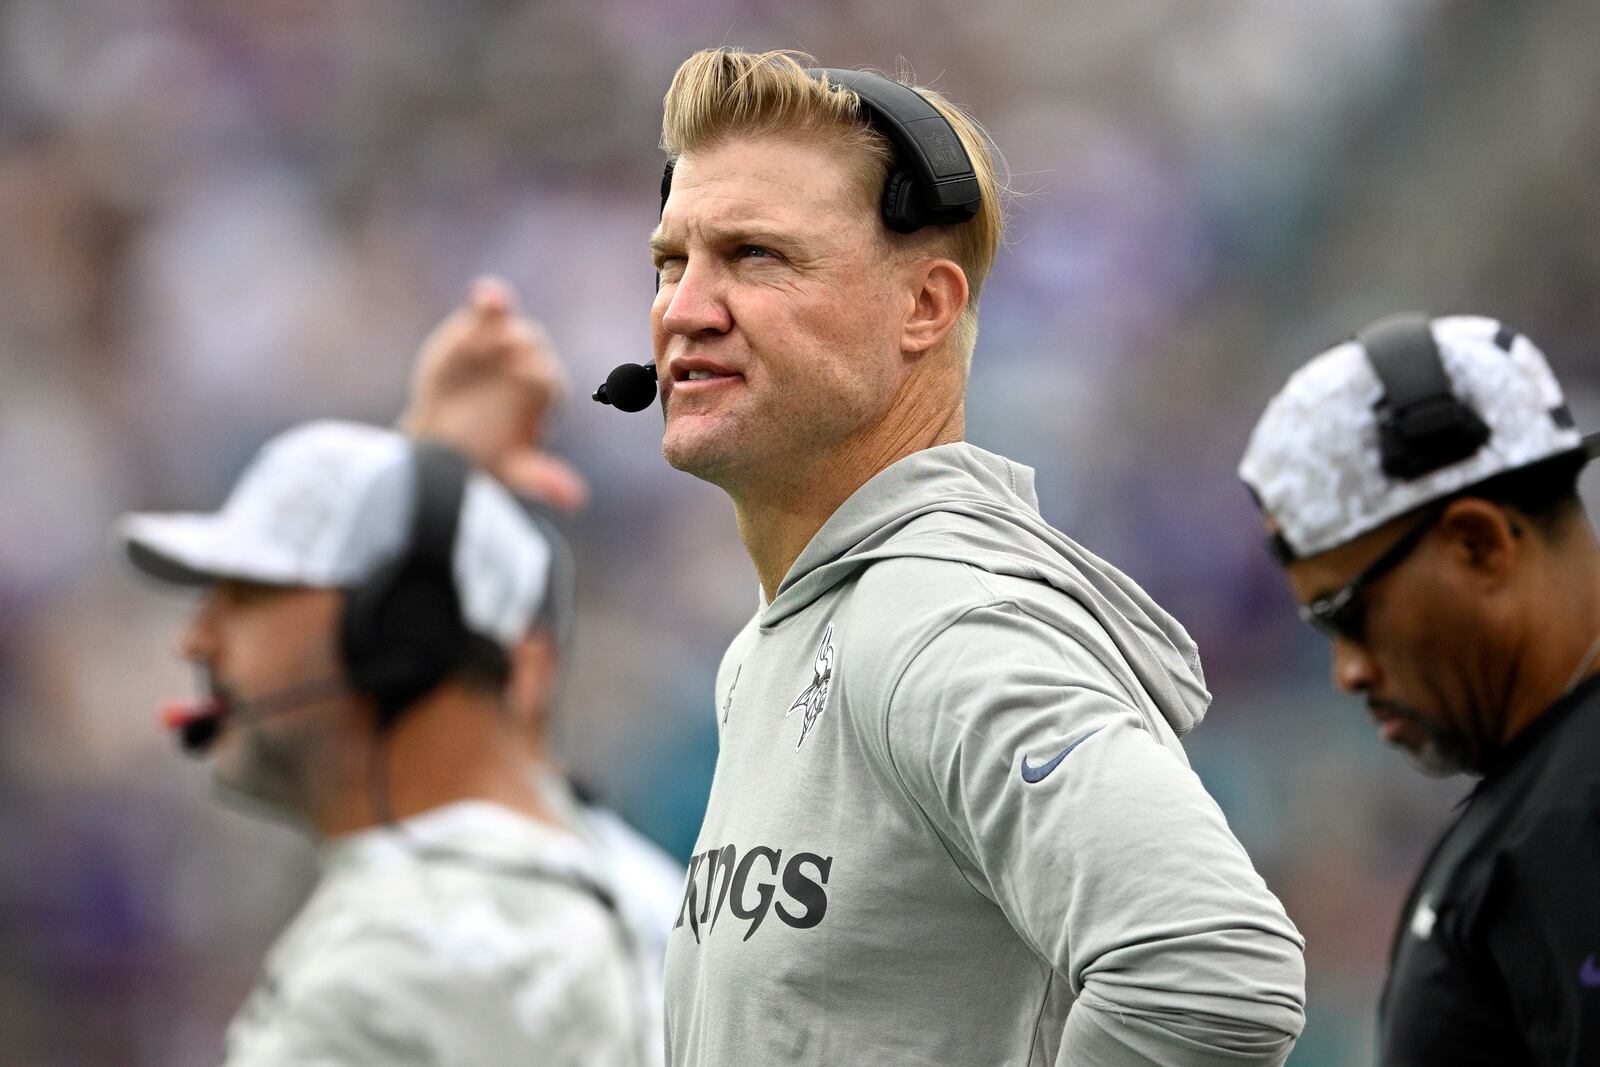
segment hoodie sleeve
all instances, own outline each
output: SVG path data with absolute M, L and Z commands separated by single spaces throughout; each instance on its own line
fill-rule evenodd
M 1219 809 L 1180 754 L 1154 735 L 1132 699 L 1080 638 L 1047 624 L 1014 603 L 1000 602 L 967 611 L 914 650 L 888 696 L 886 738 L 891 765 L 976 889 L 995 902 L 1025 941 L 1064 977 L 1076 999 L 1060 1041 L 1056 1063 L 1112 1067 L 1183 1064 L 1190 1067 L 1282 1064 L 1302 1027 L 1304 1011 L 1303 941 L 1233 835 Z

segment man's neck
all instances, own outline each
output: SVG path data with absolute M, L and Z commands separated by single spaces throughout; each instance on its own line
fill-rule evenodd
M 964 413 L 960 405 L 940 416 L 917 410 L 917 405 L 900 405 L 869 432 L 842 442 L 836 449 L 788 472 L 783 479 L 764 479 L 757 484 L 729 490 L 734 503 L 740 533 L 768 602 L 775 598 L 778 588 L 800 554 L 839 507 L 869 480 L 899 460 L 923 450 L 964 439 Z
M 385 733 L 372 736 L 364 754 L 352 753 L 350 763 L 362 765 L 362 773 L 347 776 L 342 788 L 313 814 L 312 822 L 319 837 L 333 837 L 404 819 L 460 800 L 480 800 L 494 803 L 537 821 L 556 823 L 535 786 L 509 719 L 494 698 L 457 683 L 448 683 L 410 708 Z
M 1531 591 L 1527 610 L 1534 623 L 1529 626 L 1517 664 L 1504 725 L 1503 743 L 1512 740 L 1577 684 L 1600 669 L 1595 652 L 1596 641 L 1600 641 L 1600 551 L 1593 539 L 1579 532 L 1552 557 L 1538 589 Z

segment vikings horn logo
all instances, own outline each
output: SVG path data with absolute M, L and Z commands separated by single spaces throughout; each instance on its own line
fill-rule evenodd
M 798 750 L 825 709 L 830 691 L 835 648 L 832 640 L 833 626 L 831 621 L 827 626 L 817 651 L 813 667 L 814 676 L 812 682 L 799 694 L 785 714 L 786 718 L 797 711 L 804 711 L 800 736 L 796 746 Z

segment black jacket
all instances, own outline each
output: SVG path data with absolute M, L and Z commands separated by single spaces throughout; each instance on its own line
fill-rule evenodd
M 1435 848 L 1416 882 L 1400 920 L 1380 1009 L 1380 1062 L 1381 1067 L 1600 1065 L 1600 678 L 1597 674 L 1552 705 L 1502 752 Z

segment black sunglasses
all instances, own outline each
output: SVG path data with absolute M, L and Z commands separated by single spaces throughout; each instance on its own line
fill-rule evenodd
M 1301 619 L 1331 640 L 1338 639 L 1360 642 L 1364 635 L 1365 607 L 1361 594 L 1370 585 L 1404 561 L 1443 514 L 1444 507 L 1434 509 L 1346 584 L 1332 593 L 1317 598 L 1298 608 Z

